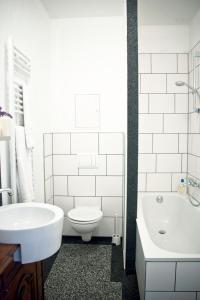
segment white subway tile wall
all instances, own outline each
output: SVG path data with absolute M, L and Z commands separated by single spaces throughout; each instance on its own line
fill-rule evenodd
M 200 135 L 200 114 L 195 112 L 195 108 L 199 108 L 200 104 L 198 96 L 190 91 L 189 98 L 189 126 L 188 141 L 189 139 L 188 148 L 188 175 L 196 180 L 200 184 L 200 141 L 199 143 Z M 200 80 L 199 57 L 195 56 L 200 50 L 200 41 L 189 53 L 189 81 L 191 85 L 199 90 L 200 84 Z M 189 186 L 189 193 L 196 199 L 200 202 L 200 195 L 198 191 L 194 191 L 197 190 Z
M 86 206 L 97 207 L 100 209 L 102 209 L 102 202 L 101 197 L 75 197 L 75 207 L 82 207 Z
M 68 176 L 68 192 L 70 196 L 95 196 L 95 177 L 93 176 Z
M 148 94 L 140 94 L 139 97 L 139 113 L 148 113 L 149 107 L 149 98 Z
M 70 154 L 70 134 L 67 134 L 62 133 L 58 134 L 53 134 L 53 154 Z
M 99 227 L 94 231 L 94 236 L 112 236 L 114 228 L 114 215 L 118 215 L 119 232 L 122 234 L 122 210 L 124 197 L 123 193 L 124 189 L 124 134 L 117 132 L 112 133 L 94 132 L 69 132 L 65 133 L 54 133 L 44 134 L 44 156 L 45 178 L 45 194 L 46 202 L 52 203 L 60 207 L 64 210 L 65 216 L 63 232 L 64 235 L 78 235 L 70 226 L 67 219 L 67 212 L 71 209 L 78 206 L 93 206 L 98 207 L 103 211 L 104 215 Z M 85 155 L 95 158 L 96 163 L 95 166 L 81 168 L 79 164 L 80 157 Z
M 187 171 L 187 143 L 188 121 L 188 90 L 186 86 L 177 87 L 175 84 L 176 81 L 181 81 L 188 82 L 188 53 L 141 53 L 139 56 L 139 75 L 140 81 L 139 92 L 139 158 L 138 181 L 138 191 L 142 192 L 157 191 L 161 192 L 176 191 L 181 178 L 184 178 Z M 196 119 L 190 121 L 191 126 L 196 131 Z M 190 168 L 195 168 L 193 163 Z M 199 131 L 200 129 L 200 119 L 199 121 Z
M 164 74 L 141 74 L 141 93 L 165 93 L 166 91 L 166 75 Z
M 68 194 L 68 178 L 65 176 L 54 176 L 54 195 L 58 195 L 67 196 Z
M 94 133 L 71 133 L 71 154 L 91 153 L 98 153 L 98 134 Z

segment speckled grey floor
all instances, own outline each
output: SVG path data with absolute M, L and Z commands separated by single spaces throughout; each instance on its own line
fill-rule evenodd
M 108 245 L 83 245 L 63 244 L 59 252 L 45 283 L 45 300 L 74 300 L 79 299 L 84 300 L 88 299 L 93 300 L 105 300 L 109 299 L 122 300 L 122 286 L 121 282 L 111 282 L 111 258 L 112 246 Z

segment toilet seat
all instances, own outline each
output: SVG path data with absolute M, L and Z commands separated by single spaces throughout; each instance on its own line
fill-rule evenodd
M 83 223 L 81 224 L 92 223 L 97 222 L 102 218 L 103 214 L 101 210 L 96 208 L 88 207 L 79 207 L 73 209 L 68 212 L 68 217 L 72 222 Z

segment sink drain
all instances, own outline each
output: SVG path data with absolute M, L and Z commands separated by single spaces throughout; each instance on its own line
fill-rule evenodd
M 164 230 L 159 230 L 159 232 L 158 230 L 159 234 L 166 234 L 166 231 Z

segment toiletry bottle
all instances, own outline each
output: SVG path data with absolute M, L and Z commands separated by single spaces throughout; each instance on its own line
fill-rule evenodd
M 178 193 L 182 195 L 186 195 L 186 186 L 185 181 L 182 177 L 178 186 Z

